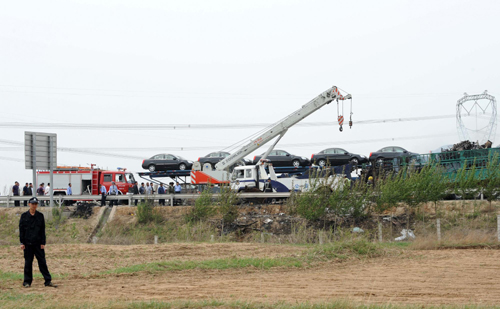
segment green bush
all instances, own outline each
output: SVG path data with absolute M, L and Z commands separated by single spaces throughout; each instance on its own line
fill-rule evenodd
M 234 192 L 229 185 L 223 185 L 220 187 L 219 206 L 219 211 L 222 216 L 223 224 L 229 224 L 235 221 L 238 216 L 238 210 L 237 203 L 239 198 L 237 193 Z
M 208 187 L 203 191 L 198 199 L 196 199 L 195 204 L 189 213 L 185 215 L 186 222 L 194 222 L 201 221 L 205 220 L 214 214 L 216 210 L 213 204 L 214 204 L 212 192 L 210 186 L 206 186 Z
M 145 224 L 153 221 L 154 219 L 153 207 L 148 203 L 142 203 L 137 206 L 137 218 L 139 223 Z

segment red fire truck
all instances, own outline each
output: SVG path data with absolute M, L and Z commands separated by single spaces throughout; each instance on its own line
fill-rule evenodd
M 129 172 L 126 172 L 126 169 L 116 171 L 102 170 L 91 165 L 91 167 L 82 167 L 58 166 L 53 172 L 53 182 L 51 185 L 53 188 L 54 195 L 66 195 L 66 191 L 69 183 L 72 183 L 72 191 L 73 195 L 99 195 L 101 185 L 104 185 L 108 191 L 112 181 L 114 181 L 121 194 L 127 194 L 132 187 L 135 181 L 133 174 Z M 37 182 L 39 186 L 43 182 L 46 186 L 50 181 L 50 171 L 37 171 Z

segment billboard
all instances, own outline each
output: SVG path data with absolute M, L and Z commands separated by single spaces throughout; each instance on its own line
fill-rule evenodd
M 57 135 L 52 133 L 30 132 L 25 132 L 25 169 L 49 170 L 55 168 L 57 165 Z

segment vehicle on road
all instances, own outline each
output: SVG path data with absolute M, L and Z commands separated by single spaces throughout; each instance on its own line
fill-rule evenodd
M 417 156 L 418 154 L 409 151 L 401 147 L 397 146 L 387 146 L 375 152 L 371 152 L 369 157 L 369 161 L 377 165 L 382 165 L 386 161 L 398 158 L 407 163 L 409 163 L 409 159 L 413 156 Z
M 308 158 L 294 155 L 282 150 L 273 149 L 290 128 L 305 118 L 326 105 L 336 101 L 338 106 L 343 106 L 337 109 L 337 117 L 341 133 L 344 120 L 344 116 L 338 112 L 343 110 L 344 101 L 352 99 L 350 94 L 342 95 L 339 89 L 333 86 L 320 94 L 297 110 L 258 134 L 253 136 L 248 144 L 244 144 L 241 148 L 217 163 L 214 170 L 202 168 L 200 162 L 195 162 L 190 174 L 191 182 L 195 184 L 231 184 L 231 188 L 236 191 L 245 190 L 252 190 L 265 191 L 265 184 L 270 182 L 273 187 L 278 186 L 276 192 L 283 192 L 308 190 L 310 188 L 308 176 L 304 173 L 281 173 L 277 173 L 273 166 L 294 167 L 299 171 L 301 164 L 306 171 L 311 163 Z M 230 168 L 236 163 L 275 138 L 273 143 L 265 153 L 260 156 L 254 156 L 253 165 L 236 166 L 231 174 Z M 328 175 L 333 190 L 336 186 L 333 175 Z M 351 118 L 348 125 L 352 126 Z
M 210 164 L 211 169 L 214 169 L 216 164 L 220 161 L 231 155 L 229 152 L 220 151 L 218 152 L 214 152 L 210 153 L 203 157 L 198 158 L 198 160 L 204 167 L 206 164 Z M 244 165 L 248 165 L 252 163 L 253 162 L 247 159 L 243 159 L 237 164 Z
M 66 195 L 66 190 L 70 182 L 72 186 L 73 195 L 99 195 L 101 186 L 104 185 L 108 191 L 112 182 L 115 182 L 120 194 L 127 194 L 132 187 L 135 181 L 133 174 L 124 170 L 113 171 L 96 168 L 92 165 L 91 167 L 73 167 L 69 166 L 61 167 L 57 167 L 53 172 L 53 184 L 52 184 L 54 195 Z M 50 183 L 50 171 L 37 171 L 37 183 Z
M 292 166 L 296 167 L 303 166 L 310 166 L 311 162 L 308 158 L 291 154 L 286 151 L 282 150 L 272 150 L 266 158 L 268 160 L 272 163 L 273 166 L 277 167 Z M 264 154 L 254 157 L 253 162 L 254 166 L 258 164 Z
M 150 171 L 150 172 L 170 170 L 190 170 L 192 167 L 193 161 L 188 160 L 180 156 L 175 155 L 171 154 L 158 154 L 148 159 L 143 160 L 142 164 L 142 168 Z
M 323 167 L 328 165 L 333 166 L 337 166 L 347 164 L 357 165 L 369 162 L 367 156 L 351 153 L 344 149 L 340 148 L 329 148 L 315 154 L 312 154 L 311 158 L 311 162 L 320 166 Z

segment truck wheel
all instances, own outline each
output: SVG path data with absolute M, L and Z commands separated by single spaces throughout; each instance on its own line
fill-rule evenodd
M 326 165 L 326 160 L 322 159 L 318 161 L 318 165 L 321 167 L 325 167 Z
M 149 165 L 148 168 L 148 170 L 151 172 L 155 172 L 156 168 L 155 165 L 151 164 L 153 165 Z
M 300 161 L 298 160 L 294 160 L 293 159 L 292 164 L 294 167 L 299 167 L 300 165 Z
M 356 165 L 357 166 L 359 162 L 358 162 L 357 158 L 353 158 L 353 160 L 352 158 L 350 162 L 352 165 Z
M 182 163 L 179 165 L 179 170 L 186 170 L 186 164 Z

